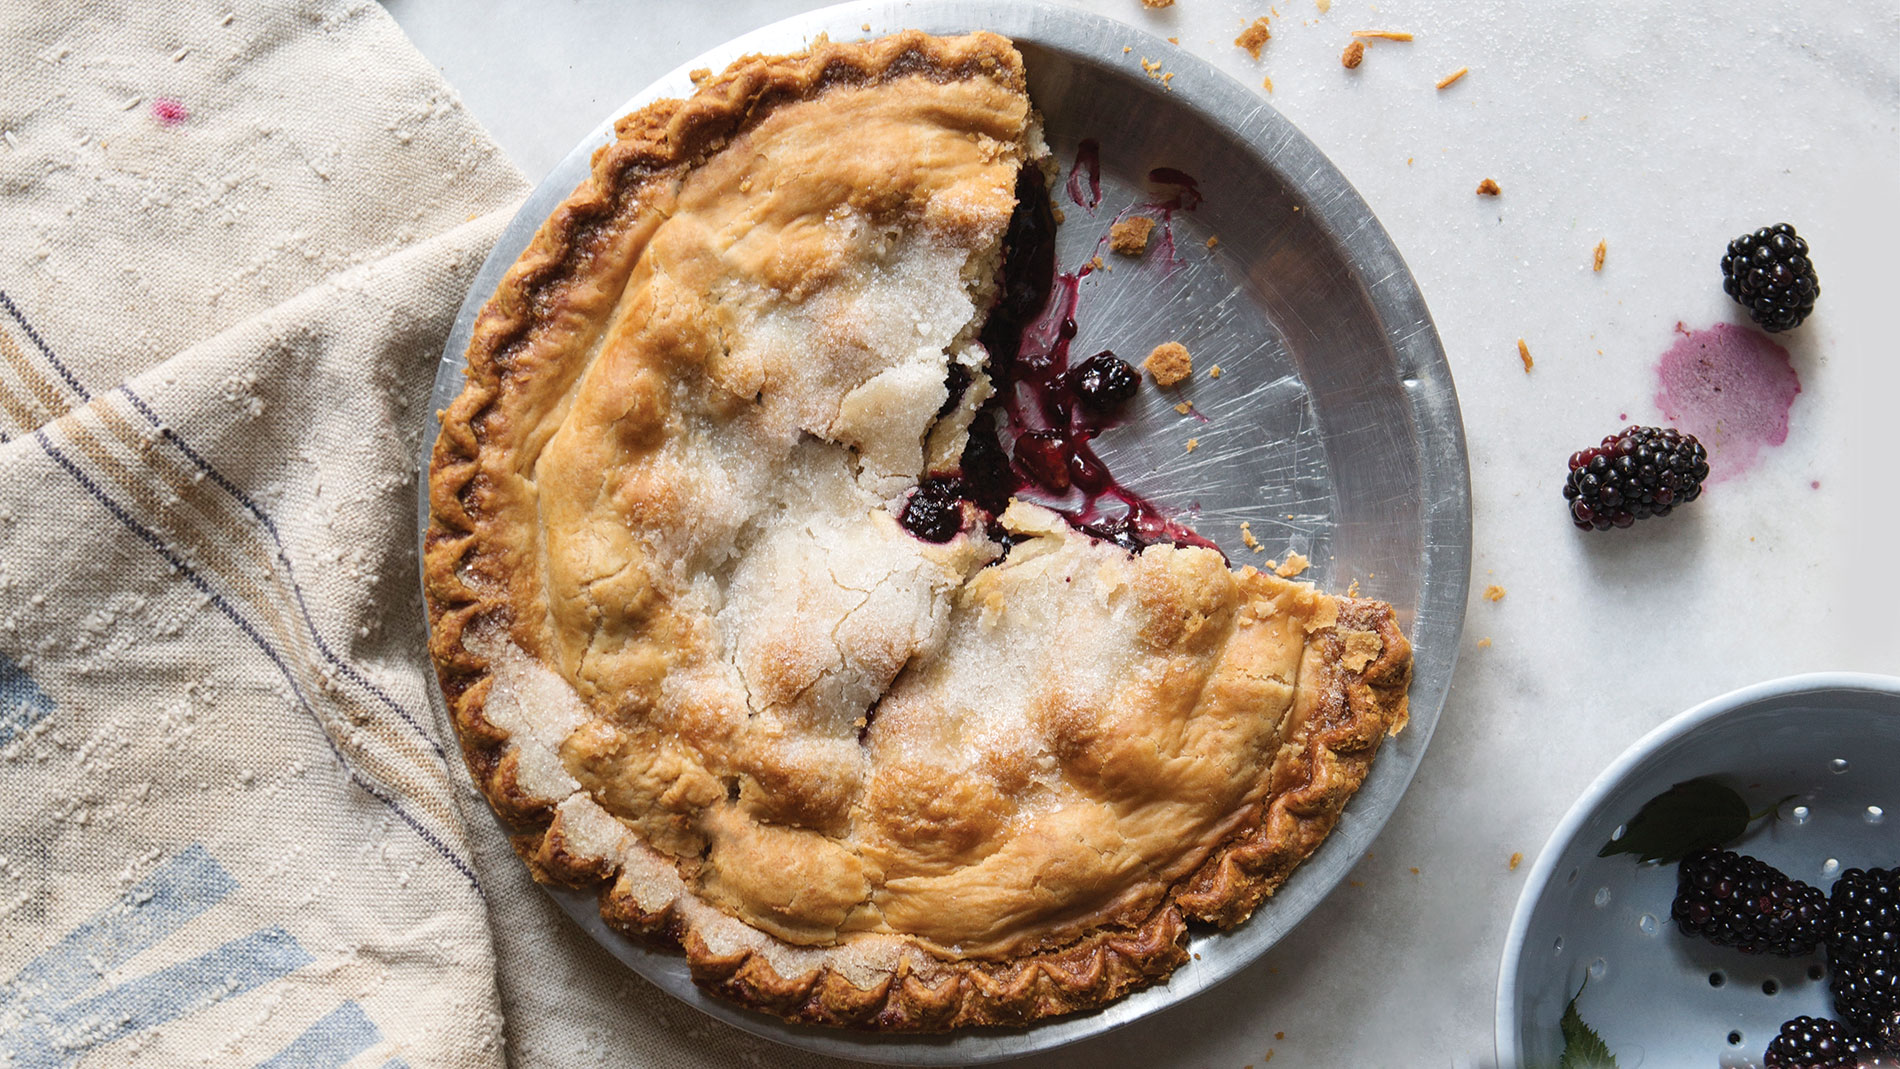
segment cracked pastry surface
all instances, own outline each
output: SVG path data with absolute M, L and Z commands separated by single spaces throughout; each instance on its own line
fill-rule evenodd
M 814 1023 L 899 1031 L 1017 1023 L 1089 1007 L 1166 976 L 1185 959 L 1186 921 L 1238 924 L 1324 839 L 1385 735 L 1403 725 L 1410 650 L 1385 604 L 1340 597 L 1225 562 L 1215 550 L 1162 544 L 1132 554 L 1024 501 L 940 544 L 911 537 L 895 519 L 921 476 L 954 467 L 989 384 L 977 333 L 993 301 L 1018 172 L 1044 155 L 1016 50 L 995 34 L 940 39 L 915 33 L 738 62 L 685 101 L 662 101 L 621 121 L 586 183 L 548 220 L 476 322 L 465 392 L 446 410 L 433 459 L 425 570 L 435 660 L 471 769 L 538 878 L 602 889 L 602 915 L 619 930 L 683 946 L 699 983 L 751 1007 Z M 955 363 L 969 384 L 956 398 L 945 384 Z

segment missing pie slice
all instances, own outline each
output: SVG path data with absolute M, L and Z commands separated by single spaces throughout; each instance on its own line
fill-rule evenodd
M 998 325 L 1022 329 L 1041 309 L 1011 280 L 1053 271 L 1022 236 L 1050 223 L 1039 169 L 1046 155 L 1012 44 L 990 33 L 947 38 L 910 34 L 740 61 L 682 101 L 662 101 L 622 120 L 587 180 L 546 222 L 474 325 L 465 392 L 445 411 L 433 457 L 425 566 L 434 659 L 471 769 L 538 879 L 600 890 L 602 916 L 621 932 L 682 947 L 700 984 L 746 1006 L 796 1021 L 899 1032 L 1020 1023 L 1095 1006 L 1166 977 L 1183 962 L 1189 921 L 1238 925 L 1318 846 L 1365 775 L 1380 740 L 1404 724 L 1411 654 L 1387 604 L 1335 596 L 1227 561 L 1192 533 L 1145 514 L 1091 527 L 999 487 L 996 476 L 1034 466 L 1017 414 L 998 400 L 1025 376 Z

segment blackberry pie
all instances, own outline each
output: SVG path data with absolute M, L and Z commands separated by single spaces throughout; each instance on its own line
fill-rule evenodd
M 602 917 L 621 933 L 682 949 L 699 984 L 742 1005 L 798 1022 L 893 1032 L 1019 1024 L 1104 1004 L 1183 965 L 1190 923 L 1241 924 L 1322 841 L 1365 776 L 1380 741 L 1405 723 L 1411 652 L 1390 607 L 1228 564 L 1218 549 L 1115 486 L 1086 442 L 1140 384 L 1132 371 L 1079 360 L 1072 375 L 1052 329 L 1045 148 L 1012 43 L 987 32 L 947 38 L 909 33 L 777 57 L 752 56 L 620 121 L 585 182 L 547 220 L 474 324 L 465 390 L 443 413 L 432 460 L 425 571 L 433 657 L 470 768 L 537 879 L 598 891 Z M 1113 516 L 1065 506 L 1123 502 Z

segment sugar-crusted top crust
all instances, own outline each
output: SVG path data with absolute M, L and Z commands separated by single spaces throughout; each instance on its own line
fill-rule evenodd
M 892 517 L 918 476 L 961 454 L 969 407 L 985 396 L 976 331 L 991 301 L 1017 173 L 1038 151 L 1019 56 L 1002 37 L 905 35 L 739 62 L 684 101 L 663 101 L 621 121 L 586 183 L 547 221 L 476 322 L 465 391 L 445 413 L 433 460 L 425 566 L 434 655 L 470 767 L 539 878 L 602 887 L 602 915 L 622 930 L 682 944 L 702 985 L 791 1019 L 899 1031 L 1017 1022 L 1095 1005 L 1165 976 L 1183 960 L 1187 919 L 1237 924 L 1318 845 L 1363 777 L 1380 738 L 1403 724 L 1410 650 L 1383 603 L 1331 597 L 1250 568 L 1232 573 L 1212 550 L 1154 545 L 1137 556 L 1074 532 L 1056 515 L 1018 502 L 1001 519 L 1012 547 L 973 527 L 942 546 L 911 538 Z M 973 369 L 960 418 L 944 384 L 951 361 Z

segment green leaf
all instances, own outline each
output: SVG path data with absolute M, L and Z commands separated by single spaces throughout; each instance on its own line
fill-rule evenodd
M 1617 1062 L 1604 1041 L 1597 1032 L 1584 1022 L 1577 1009 L 1577 1002 L 1584 988 L 1580 988 L 1577 994 L 1568 1003 L 1560 1024 L 1564 1042 L 1564 1049 L 1557 1069 L 1617 1069 Z
M 1706 777 L 1679 783 L 1647 802 L 1627 825 L 1624 836 L 1606 843 L 1598 853 L 1599 858 L 1619 853 L 1637 854 L 1638 860 L 1673 863 L 1698 849 L 1723 845 L 1744 834 L 1752 817 L 1746 802 L 1734 790 Z

